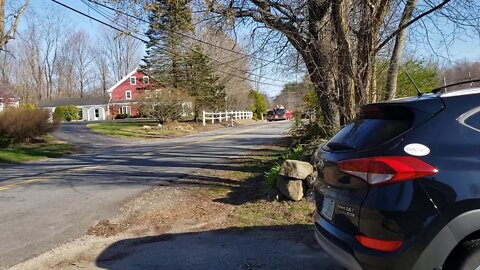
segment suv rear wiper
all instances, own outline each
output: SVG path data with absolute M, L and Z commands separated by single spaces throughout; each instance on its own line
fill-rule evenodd
M 476 82 L 480 82 L 480 79 L 475 79 L 471 80 L 463 81 L 447 85 L 431 90 L 431 93 L 435 94 L 449 87 L 465 84 L 470 83 Z
M 331 142 L 326 145 L 329 149 L 334 151 L 337 150 L 353 150 L 357 148 L 354 146 L 349 145 L 344 143 L 336 142 Z

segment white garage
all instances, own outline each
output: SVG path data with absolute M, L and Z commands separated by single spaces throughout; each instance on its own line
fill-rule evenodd
M 108 117 L 108 109 L 109 97 L 93 97 L 89 98 L 76 98 L 64 99 L 44 100 L 39 103 L 39 107 L 44 108 L 49 110 L 53 113 L 58 106 L 64 106 L 73 105 L 78 108 L 79 119 L 85 121 L 97 121 L 106 120 Z

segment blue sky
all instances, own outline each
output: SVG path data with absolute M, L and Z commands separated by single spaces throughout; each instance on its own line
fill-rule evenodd
M 471 38 L 464 34 L 459 34 L 450 45 L 448 51 L 445 49 L 445 45 L 438 42 L 432 42 L 432 46 L 424 44 L 418 45 L 412 42 L 408 45 L 407 52 L 417 57 L 422 58 L 427 60 L 431 59 L 439 61 L 440 64 L 447 66 L 458 60 L 466 59 L 471 61 L 480 60 L 480 38 Z M 73 23 L 74 27 L 83 29 L 93 35 L 98 31 L 98 23 L 72 11 L 68 10 L 49 0 L 31 0 L 32 5 L 39 13 L 43 9 L 57 9 L 62 11 Z M 99 19 L 106 20 L 94 11 L 89 9 L 81 0 L 58 0 L 58 1 Z M 295 81 L 301 78 L 303 74 L 291 74 L 291 76 L 284 74 L 279 75 L 272 71 L 268 71 L 264 76 L 275 78 L 285 81 Z M 267 85 L 261 85 L 260 90 L 271 96 L 275 96 L 280 92 L 282 87 L 271 86 Z M 279 84 L 283 84 L 275 81 L 263 80 L 264 83 Z M 435 33 L 432 33 L 431 39 L 435 41 Z M 436 51 L 436 55 L 432 52 L 432 47 Z
M 95 35 L 98 30 L 99 23 L 65 8 L 49 0 L 31 0 L 31 5 L 37 12 L 41 12 L 42 9 L 57 9 L 65 14 L 72 22 L 75 28 L 82 29 L 93 35 Z M 89 8 L 81 0 L 56 0 L 69 6 L 87 14 L 103 21 L 107 20 L 97 13 Z M 268 84 L 273 84 L 283 85 L 282 82 L 267 80 L 269 79 L 262 79 L 262 82 L 267 83 L 259 86 L 261 90 L 269 96 L 273 97 L 279 94 L 283 87 L 279 86 L 273 86 Z M 295 81 L 303 76 L 300 74 L 293 74 L 290 78 L 284 74 L 278 76 L 275 72 L 268 72 L 262 76 L 277 79 L 284 81 Z M 254 82 L 251 87 L 255 87 Z

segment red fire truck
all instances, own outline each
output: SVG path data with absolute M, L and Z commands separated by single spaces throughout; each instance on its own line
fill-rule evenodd
M 270 121 L 285 120 L 289 120 L 293 118 L 293 112 L 290 110 L 284 108 L 284 106 L 280 105 L 278 105 L 273 108 L 274 109 L 269 109 L 267 112 L 267 120 Z

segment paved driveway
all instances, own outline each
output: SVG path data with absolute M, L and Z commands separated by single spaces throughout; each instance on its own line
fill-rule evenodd
M 152 142 L 139 142 L 108 138 L 91 132 L 82 124 L 64 124 L 55 135 L 64 140 L 80 145 L 85 149 L 85 153 L 64 158 L 4 168 L 0 176 L 0 230 L 4 233 L 0 234 L 0 268 L 11 266 L 49 250 L 65 242 L 82 236 L 87 228 L 99 220 L 106 219 L 116 214 L 121 204 L 153 186 L 166 183 L 185 176 L 197 169 L 212 165 L 221 160 L 249 151 L 278 138 L 288 130 L 291 122 L 275 122 L 227 128 L 175 139 L 160 140 Z M 190 241 L 199 237 L 212 237 L 211 245 L 195 247 L 195 241 L 191 242 L 197 253 L 224 247 L 214 245 L 225 242 L 225 247 L 230 246 L 225 252 L 225 260 L 232 260 L 233 265 L 237 265 L 233 248 L 236 242 L 242 242 L 241 238 L 224 231 L 207 233 L 203 235 L 176 235 L 174 241 L 159 248 L 165 258 L 170 258 L 169 254 L 178 253 L 182 248 L 183 256 L 187 256 Z M 107 250 L 99 257 L 98 266 L 113 269 L 123 269 L 121 261 L 110 267 L 103 258 L 108 257 L 111 250 Z M 310 262 L 306 269 L 312 268 L 325 253 L 316 258 L 317 251 L 309 250 Z M 280 240 L 263 241 L 262 248 L 269 250 L 269 245 L 289 246 Z M 276 252 L 272 250 L 276 255 L 267 260 L 266 269 L 280 262 L 273 258 L 282 257 L 282 251 Z M 169 264 L 169 269 L 183 268 L 182 260 L 177 260 L 176 264 Z M 302 261 L 303 252 L 296 246 L 297 261 Z M 147 257 L 140 248 L 138 255 L 136 261 Z M 242 248 L 251 250 L 247 243 Z M 138 239 L 129 241 L 136 244 Z

